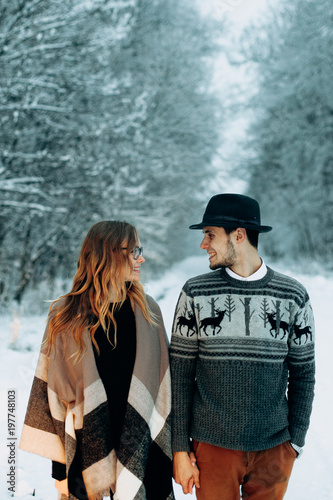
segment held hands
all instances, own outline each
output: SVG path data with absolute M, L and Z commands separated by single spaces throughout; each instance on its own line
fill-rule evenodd
M 193 452 L 188 453 L 186 452 L 176 452 L 173 456 L 173 464 L 174 478 L 176 483 L 182 485 L 183 493 L 185 494 L 189 493 L 192 494 L 194 484 L 198 488 L 200 488 L 199 475 L 199 470 L 196 464 L 196 460 L 195 456 Z

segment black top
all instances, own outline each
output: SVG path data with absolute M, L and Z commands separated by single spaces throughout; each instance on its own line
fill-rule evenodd
M 101 326 L 95 331 L 95 339 L 99 348 L 99 355 L 93 343 L 93 349 L 97 368 L 106 392 L 110 415 L 112 438 L 115 449 L 118 449 L 126 410 L 128 396 L 134 365 L 136 353 L 136 331 L 135 316 L 128 297 L 121 308 L 115 309 L 114 316 L 117 325 L 116 338 L 116 347 L 113 347 L 115 338 L 114 326 L 111 320 L 109 331 L 109 337 L 112 343 L 108 340 L 106 334 Z M 69 471 L 69 484 L 78 482 L 82 476 L 81 457 L 79 432 L 77 438 L 77 451 Z M 56 479 L 61 480 L 66 478 L 66 466 L 57 462 L 52 462 L 52 477 Z M 83 483 L 82 478 L 80 483 Z
M 111 423 L 112 434 L 115 449 L 119 448 L 119 443 L 122 430 L 131 380 L 134 366 L 136 351 L 136 329 L 134 312 L 131 307 L 130 300 L 127 298 L 121 308 L 114 311 L 114 316 L 117 324 L 116 339 L 116 347 L 113 347 L 115 335 L 113 323 L 110 324 L 109 337 L 112 343 L 109 342 L 105 333 L 101 326 L 96 330 L 95 338 L 101 353 L 98 354 L 94 345 L 93 348 L 98 371 L 106 392 L 109 408 Z

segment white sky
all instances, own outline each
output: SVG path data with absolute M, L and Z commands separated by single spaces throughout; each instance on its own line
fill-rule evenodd
M 213 188 L 217 192 L 245 192 L 247 181 L 239 178 L 239 174 L 235 170 L 235 166 L 247 163 L 250 152 L 242 149 L 241 144 L 245 137 L 248 119 L 243 112 L 241 116 L 230 115 L 222 133 L 220 150 L 213 160 L 213 164 L 217 172 Z M 280 0 L 197 0 L 199 7 L 203 13 L 227 23 L 229 40 L 223 40 L 223 44 L 233 47 L 237 42 L 246 26 L 257 21 L 265 16 L 265 12 L 271 4 Z M 213 91 L 220 93 L 222 101 L 227 107 L 232 106 L 237 101 L 242 100 L 242 92 L 248 98 L 249 92 L 254 90 L 249 78 L 249 68 L 231 65 L 229 63 L 224 50 L 221 50 L 221 56 L 215 59 L 215 74 L 211 83 Z M 237 86 L 241 85 L 242 90 Z
M 204 13 L 209 13 L 220 19 L 227 18 L 234 23 L 237 27 L 241 28 L 253 20 L 265 10 L 269 4 L 269 0 L 198 0 L 198 4 Z

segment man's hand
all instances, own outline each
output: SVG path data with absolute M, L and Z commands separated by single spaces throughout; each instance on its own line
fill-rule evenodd
M 173 463 L 174 479 L 176 483 L 181 485 L 184 493 L 185 494 L 189 493 L 192 494 L 194 484 L 198 488 L 200 488 L 199 475 L 199 470 L 196 464 L 195 456 L 192 452 L 189 454 L 186 452 L 177 452 L 173 454 Z

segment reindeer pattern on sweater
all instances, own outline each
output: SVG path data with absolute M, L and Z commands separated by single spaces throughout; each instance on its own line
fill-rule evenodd
M 200 337 L 213 337 L 219 334 L 228 337 L 236 337 L 249 336 L 265 339 L 272 337 L 278 340 L 292 340 L 295 344 L 300 345 L 312 341 L 313 325 L 312 308 L 310 302 L 307 308 L 300 312 L 294 298 L 279 296 L 257 296 L 252 296 L 251 289 L 248 295 L 245 290 L 237 290 L 230 288 L 223 291 L 216 289 L 217 296 L 197 294 L 189 301 L 184 287 L 176 308 L 173 332 L 183 336 L 191 337 L 196 334 Z

